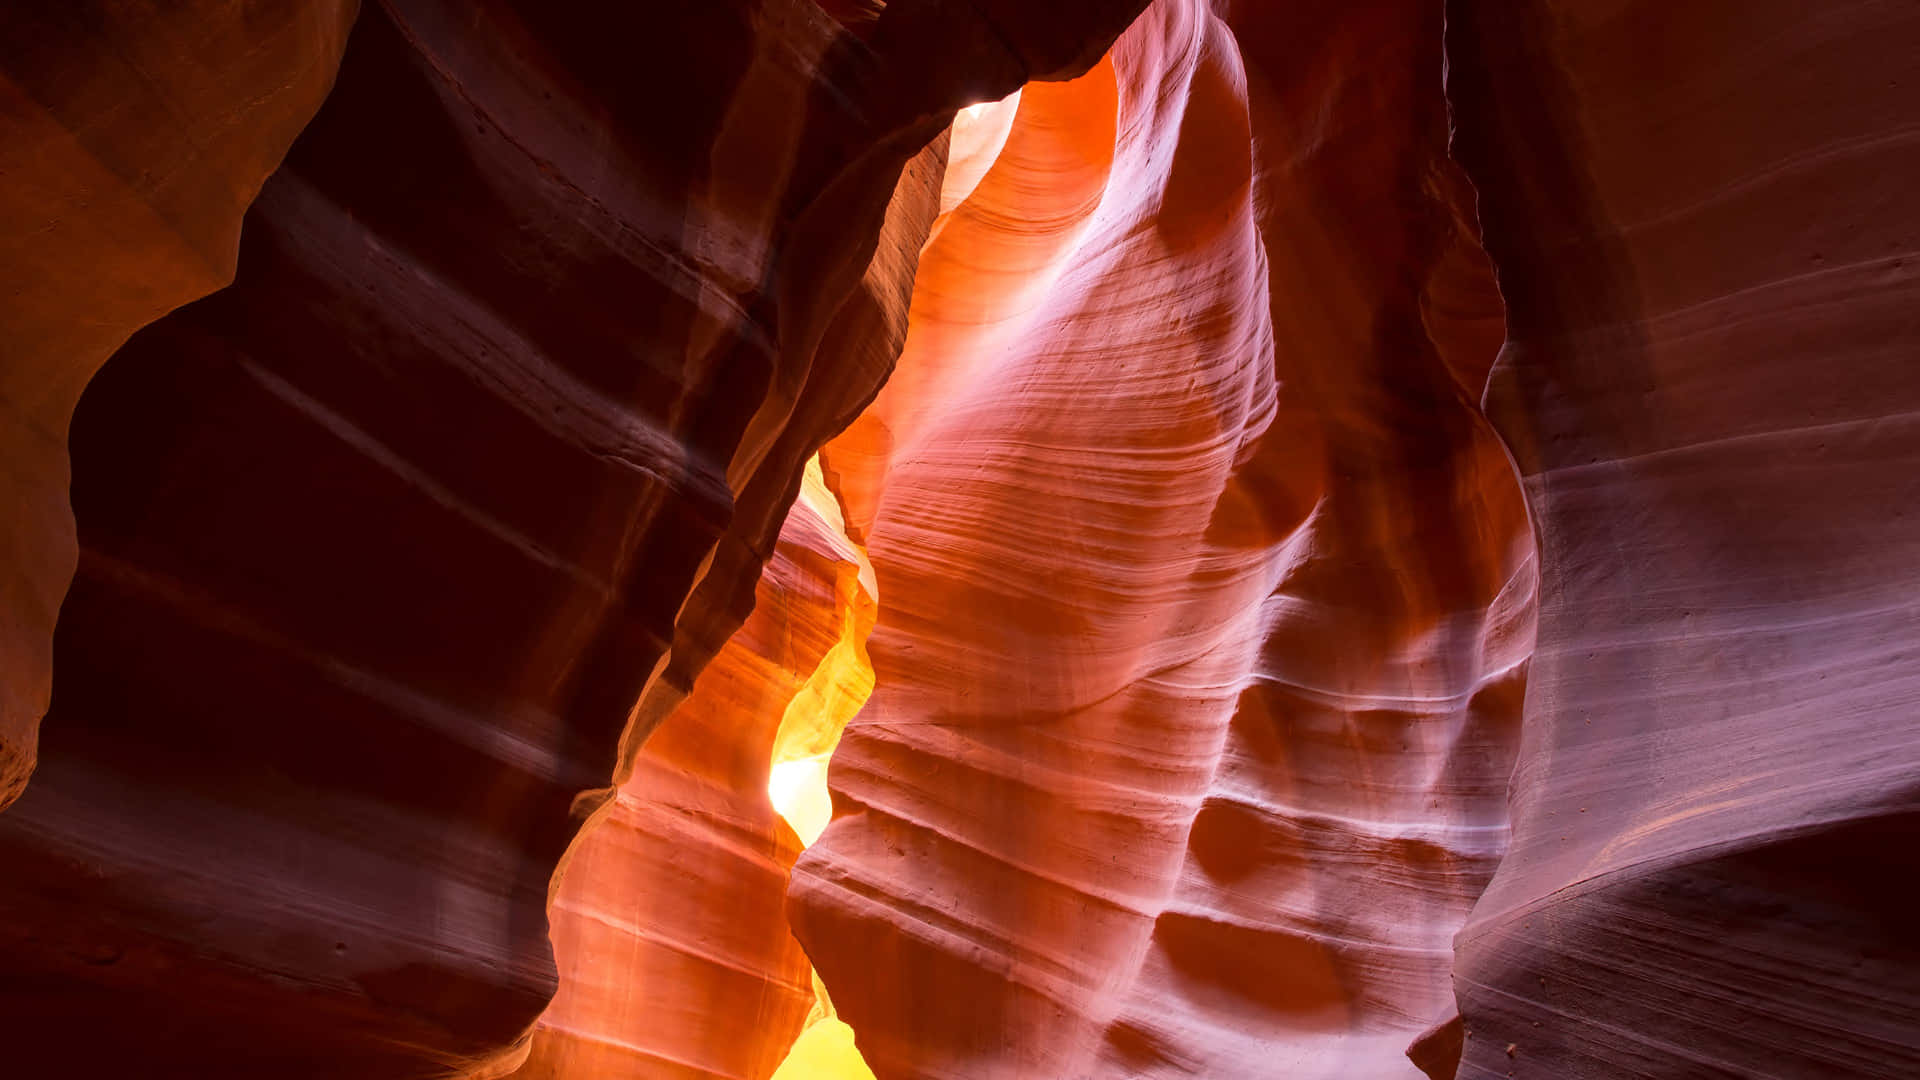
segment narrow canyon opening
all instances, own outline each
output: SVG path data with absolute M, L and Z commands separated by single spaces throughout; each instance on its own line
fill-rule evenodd
M 863 549 L 849 538 L 837 496 L 828 488 L 817 455 L 808 464 L 793 514 L 818 523 L 837 545 L 844 545 L 835 591 L 835 610 L 840 622 L 839 635 L 809 679 L 785 709 L 774 742 L 767 792 L 770 802 L 806 848 L 817 841 L 828 825 L 833 812 L 828 783 L 830 761 L 844 730 L 873 692 L 875 675 L 865 647 L 877 614 L 878 584 Z M 773 1076 L 775 1080 L 874 1080 L 857 1048 L 854 1031 L 836 1014 L 828 988 L 809 964 L 808 977 L 815 998 L 801 1030 Z
M 836 537 L 844 538 L 858 567 L 849 586 L 858 592 L 842 604 L 842 634 L 807 685 L 788 707 L 776 737 L 768 789 L 770 801 L 807 847 L 819 839 L 833 815 L 828 782 L 830 760 L 844 730 L 872 693 L 874 672 L 865 646 L 877 615 L 878 581 L 862 547 L 852 539 L 837 492 L 829 488 L 818 454 L 808 464 L 793 513 L 817 517 Z M 998 159 L 1015 122 L 1021 90 L 1003 99 L 960 109 L 951 127 L 939 200 L 940 214 L 930 229 L 928 244 L 934 243 L 953 213 L 972 195 Z M 836 1014 L 826 983 L 810 967 L 816 1002 L 795 1042 L 772 1080 L 872 1080 L 873 1075 L 858 1051 L 855 1031 Z M 913 341 L 913 323 L 910 316 L 907 341 Z

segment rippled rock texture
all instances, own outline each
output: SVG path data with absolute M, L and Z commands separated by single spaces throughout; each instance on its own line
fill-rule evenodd
M 1514 779 L 1512 848 L 1459 941 L 1456 981 L 1469 1033 L 1462 1077 L 1905 1076 L 1920 1074 L 1920 940 L 1907 912 L 1920 817 L 1920 229 L 1911 192 L 1920 174 L 1920 15 L 1911 4 L 1451 2 L 1447 36 L 1459 155 L 1480 192 L 1480 214 L 1509 308 L 1510 338 L 1493 373 L 1486 406 L 1525 475 L 1545 572 L 1524 739 Z
M 1476 400 L 1500 340 L 1499 303 L 1447 150 L 1439 11 L 1421 4 L 1213 14 L 1206 3 L 1153 5 L 1095 72 L 1071 84 L 1027 87 L 998 159 L 936 230 L 921 262 L 906 347 L 893 380 L 825 459 L 879 578 L 875 696 L 850 726 L 830 772 L 839 817 L 799 863 L 792 898 L 795 928 L 879 1077 L 1418 1077 L 1406 1047 L 1451 1009 L 1451 940 L 1500 857 L 1531 625 L 1535 564 L 1520 487 Z
M 803 842 L 768 802 L 771 773 L 789 772 L 787 788 L 800 797 L 810 780 L 824 803 L 824 757 L 873 687 L 863 645 L 875 619 L 870 575 L 860 551 L 846 540 L 831 494 L 817 482 L 804 487 L 760 581 L 755 611 L 701 675 L 692 693 L 650 737 L 606 814 L 583 835 L 568 859 L 551 907 L 560 992 L 541 1020 L 520 1079 L 664 1080 L 678 1077 L 765 1080 L 786 1057 L 816 1001 L 810 966 L 789 930 L 782 910 L 789 872 Z
M 1913 228 L 1898 208 L 1913 178 L 1917 17 L 1909 9 L 1563 3 L 1448 5 L 1444 103 L 1438 15 L 1418 5 L 1155 7 L 1113 52 L 1113 99 L 1101 77 L 1024 100 L 1002 157 L 927 248 L 902 367 L 869 413 L 827 451 L 881 581 L 876 695 L 834 763 L 840 819 L 798 866 L 794 922 L 881 1076 L 1503 1076 L 1910 1075 L 1920 1063 L 1916 936 L 1899 912 L 1915 835 L 1917 634 Z M 1487 260 L 1473 240 L 1478 218 L 1507 304 L 1506 342 Z M 1448 161 L 1446 107 L 1474 193 Z M 1544 566 L 1537 666 L 1528 605 Z M 1515 471 L 1541 530 L 1536 562 Z

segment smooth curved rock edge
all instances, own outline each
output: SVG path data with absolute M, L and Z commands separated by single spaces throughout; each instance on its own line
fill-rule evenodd
M 225 285 L 233 277 L 241 215 L 331 86 L 358 0 L 261 0 L 245 5 L 203 0 L 158 5 L 86 0 L 15 0 L 0 10 L 0 324 L 0 600 L 0 810 L 19 796 L 37 759 L 38 725 L 50 701 L 54 621 L 77 561 L 66 446 L 70 418 L 87 382 L 129 335 L 166 312 Z
M 837 512 L 812 471 L 760 580 L 754 613 L 702 673 L 690 695 L 649 738 L 604 820 L 577 840 L 550 907 L 559 990 L 536 1028 L 528 1061 L 512 1075 L 520 1080 L 653 1080 L 677 1076 L 765 1080 L 785 1061 L 816 1004 L 810 964 L 787 928 L 782 909 L 789 871 L 803 844 L 769 801 L 770 765 L 830 750 L 839 730 L 873 688 L 863 646 L 875 615 L 862 555 L 847 540 Z

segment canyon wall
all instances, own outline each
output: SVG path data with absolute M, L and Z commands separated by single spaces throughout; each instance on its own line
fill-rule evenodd
M 1523 745 L 1513 780 L 1513 846 L 1459 941 L 1456 979 L 1469 1033 L 1462 1077 L 1904 1077 L 1920 1074 L 1920 941 L 1906 912 L 1920 808 L 1920 254 L 1914 187 L 1920 166 L 1920 13 L 1910 3 L 1449 1 L 1448 95 L 1509 313 L 1510 335 L 1489 387 L 1486 410 L 1514 451 L 1538 525 L 1544 578 Z
M 741 621 L 807 459 L 879 386 L 900 343 L 914 262 L 938 204 L 940 134 L 957 107 L 1094 63 L 1138 4 L 1073 4 L 1025 15 L 1014 5 L 920 5 L 843 25 L 799 0 L 614 8 L 390 0 L 360 12 L 326 102 L 247 213 L 234 285 L 138 332 L 86 391 L 70 439 L 81 559 L 53 641 L 55 683 L 33 784 L 0 819 L 0 964 L 8 974 L 0 1022 L 12 1066 L 30 1075 L 377 1077 L 496 1073 L 515 1066 L 555 986 L 545 909 L 556 868 L 582 822 L 605 812 L 639 742 Z M 259 96 L 217 68 L 199 70 L 215 103 Z M 241 10 L 247 31 L 279 42 L 273 10 Z M 31 586 L 43 608 L 61 587 L 54 558 Z M 299 118 L 280 105 L 249 161 Z M 78 250 L 105 275 L 146 271 Z M 170 168 L 169 159 L 130 151 L 128 168 Z M 298 91 L 308 69 L 274 55 Z M 34 665 L 31 617 L 18 654 Z
M 1531 627 L 1533 551 L 1518 481 L 1476 402 L 1500 340 L 1500 303 L 1470 227 L 1470 201 L 1447 156 L 1439 10 L 1417 3 L 1229 9 L 1161 0 L 1121 38 L 1108 65 L 1071 84 L 1028 87 L 999 156 L 923 253 L 905 350 L 888 387 L 824 458 L 879 579 L 874 698 L 851 723 L 829 773 L 838 817 L 797 866 L 793 924 L 879 1077 L 1419 1077 L 1407 1047 L 1451 1011 L 1451 940 L 1499 858 Z
M 880 1078 L 1874 1076 L 1920 1074 L 1920 942 L 1902 908 L 1920 824 L 1920 325 L 1911 188 L 1920 172 L 1920 15 L 1911 4 L 1616 0 L 1155 0 L 1112 0 L 737 0 L 619 7 L 435 0 L 31 3 L 0 12 L 0 808 L 0 941 L 0 1039 L 24 1076 L 742 1078 L 871 1067 Z M 809 788 L 778 817 L 766 789 L 817 782 L 831 749 L 832 824 Z M 806 464 L 827 439 L 824 480 L 795 504 Z

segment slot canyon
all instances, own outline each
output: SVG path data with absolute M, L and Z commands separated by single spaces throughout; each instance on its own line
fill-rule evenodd
M 1898 0 L 6 0 L 0 22 L 0 1076 L 37 1080 L 1432 1080 L 1917 1077 L 1920 1072 L 1920 585 L 1920 5 Z

